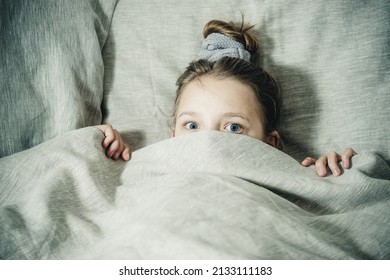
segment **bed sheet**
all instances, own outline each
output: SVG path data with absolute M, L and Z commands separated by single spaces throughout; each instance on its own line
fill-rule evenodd
M 94 128 L 85 128 L 68 133 L 31 149 L 0 159 L 0 258 L 5 259 L 390 259 L 390 168 L 382 158 L 371 152 L 363 152 L 354 157 L 352 168 L 339 177 L 318 178 L 313 168 L 304 168 L 293 158 L 251 137 L 217 132 L 201 132 L 162 141 L 134 152 L 130 162 L 114 161 L 105 157 L 101 144 L 104 135 Z

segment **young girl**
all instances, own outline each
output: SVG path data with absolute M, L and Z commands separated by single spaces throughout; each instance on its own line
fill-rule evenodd
M 265 71 L 253 62 L 253 58 L 258 49 L 258 42 L 248 31 L 252 28 L 244 25 L 238 27 L 231 23 L 215 20 L 211 20 L 204 28 L 204 38 L 199 55 L 199 60 L 191 62 L 184 73 L 177 80 L 177 93 L 174 108 L 174 127 L 172 133 L 173 137 L 202 130 L 214 130 L 247 135 L 269 144 L 278 149 L 282 148 L 280 136 L 275 129 L 279 118 L 280 104 L 278 87 L 274 79 Z M 333 151 L 317 160 L 310 157 L 305 158 L 301 164 L 306 167 L 315 164 L 318 176 L 326 176 L 328 167 L 335 176 L 341 175 L 339 161 L 346 170 L 350 167 L 352 157 L 357 154 L 349 147 L 342 156 Z M 114 159 L 121 157 L 125 160 L 130 160 L 131 150 L 123 141 L 119 133 L 109 125 L 102 125 L 97 127 L 106 135 L 102 145 L 106 150 L 107 156 Z

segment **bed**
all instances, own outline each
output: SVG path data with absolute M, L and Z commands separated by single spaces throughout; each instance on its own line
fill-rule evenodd
M 390 62 L 389 58 L 390 6 L 389 1 L 245 1 L 207 0 L 191 1 L 88 0 L 54 1 L 2 0 L 0 4 L 0 194 L 0 259 L 344 259 L 390 259 Z M 282 92 L 283 106 L 278 130 L 284 139 L 285 148 L 280 151 L 250 137 L 217 132 L 201 132 L 171 139 L 170 127 L 176 80 L 191 60 L 195 59 L 202 39 L 202 27 L 211 19 L 240 21 L 242 13 L 248 22 L 255 25 L 254 30 L 261 43 L 261 53 L 256 60 L 277 79 Z M 353 147 L 358 153 L 352 160 L 352 168 L 343 172 L 342 176 L 317 177 L 313 167 L 303 168 L 299 162 L 306 156 L 317 157 L 333 150 L 341 152 L 347 147 Z M 105 156 L 102 146 L 103 134 L 92 125 L 111 123 L 134 149 L 130 162 L 110 160 Z

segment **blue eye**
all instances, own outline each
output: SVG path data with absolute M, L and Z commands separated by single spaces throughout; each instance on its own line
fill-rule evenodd
M 198 124 L 194 122 L 190 121 L 190 122 L 185 123 L 185 128 L 189 130 L 195 130 L 199 128 Z
M 226 129 L 230 132 L 239 134 L 242 133 L 243 129 L 243 128 L 240 124 L 234 123 L 230 123 L 224 128 Z

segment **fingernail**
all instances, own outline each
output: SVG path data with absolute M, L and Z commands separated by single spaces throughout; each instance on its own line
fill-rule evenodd
M 336 176 L 340 175 L 340 170 L 336 169 L 332 169 L 332 172 L 334 176 Z

